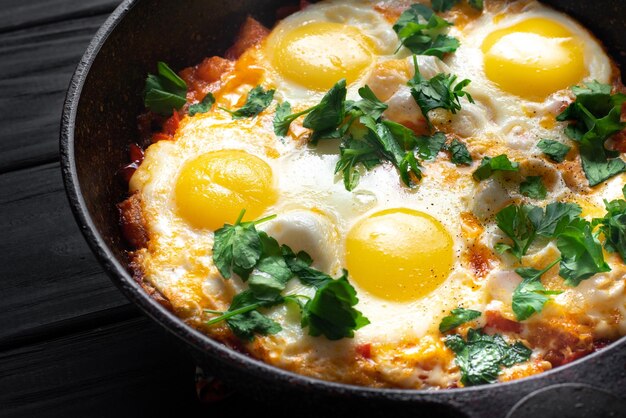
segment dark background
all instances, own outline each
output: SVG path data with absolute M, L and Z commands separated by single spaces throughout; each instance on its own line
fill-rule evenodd
M 63 100 L 72 74 L 93 35 L 118 4 L 119 0 L 0 0 L 0 417 L 99 417 L 182 416 L 193 413 L 214 417 L 243 415 L 256 407 L 244 394 L 236 394 L 227 402 L 206 405 L 197 402 L 194 380 L 195 366 L 176 340 L 132 306 L 110 281 L 91 253 L 72 216 L 63 187 L 58 154 L 59 127 Z

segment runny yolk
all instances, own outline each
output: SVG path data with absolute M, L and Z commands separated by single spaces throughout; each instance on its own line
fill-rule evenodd
M 372 63 L 375 48 L 372 41 L 364 35 L 355 27 L 329 22 L 313 22 L 284 33 L 279 32 L 272 63 L 275 69 L 285 78 L 305 87 L 319 91 L 327 90 L 344 77 L 348 84 L 358 79 Z
M 541 101 L 554 92 L 567 88 L 580 82 L 587 74 L 584 58 L 582 42 L 566 28 L 560 24 L 545 18 L 531 18 L 511 26 L 493 32 L 485 38 L 482 47 L 484 58 L 484 69 L 487 77 L 506 92 L 534 101 Z
M 181 170 L 175 186 L 175 198 L 179 214 L 194 227 L 216 230 L 226 223 L 234 223 L 242 209 L 246 209 L 245 220 L 252 220 L 259 217 L 276 199 L 272 169 L 266 162 L 255 156 L 240 150 L 220 150 L 204 154 L 186 163 Z
M 427 295 L 444 282 L 450 273 L 453 263 L 453 241 L 450 235 L 440 222 L 426 213 L 404 208 L 396 208 L 378 212 L 356 223 L 348 234 L 346 242 L 346 266 L 352 279 L 362 289 L 377 297 L 391 301 L 404 302 L 416 300 Z

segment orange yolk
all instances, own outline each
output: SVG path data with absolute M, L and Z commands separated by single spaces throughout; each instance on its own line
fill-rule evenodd
M 236 150 L 222 150 L 206 153 L 186 163 L 181 170 L 175 188 L 175 197 L 178 210 L 181 216 L 194 227 L 216 230 L 226 224 L 235 222 L 242 209 L 246 209 L 245 220 L 252 220 L 259 217 L 275 200 L 277 196 L 274 186 L 272 169 L 265 161 L 244 151 Z
M 506 28 L 495 31 L 486 37 L 482 45 L 484 57 L 484 69 L 487 77 L 506 92 L 534 101 L 541 101 L 554 92 L 567 88 L 580 82 L 587 73 L 584 58 L 582 42 L 566 28 L 558 23 L 544 18 L 531 18 Z
M 447 279 L 453 264 L 453 241 L 450 235 L 440 222 L 426 213 L 403 208 L 398 208 L 381 211 L 359 221 L 349 232 L 346 243 L 346 265 L 351 277 L 359 287 L 377 297 L 391 301 L 404 302 L 416 300 L 429 294 Z
M 344 77 L 348 84 L 359 79 L 371 64 L 375 48 L 372 41 L 364 35 L 355 27 L 329 22 L 314 22 L 302 26 L 285 33 L 279 32 L 272 63 L 275 69 L 285 78 L 305 87 L 319 91 L 327 90 Z

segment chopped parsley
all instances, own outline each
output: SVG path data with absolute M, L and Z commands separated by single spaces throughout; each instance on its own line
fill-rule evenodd
M 557 141 L 546 139 L 541 139 L 537 144 L 538 148 L 553 161 L 558 163 L 563 162 L 567 154 L 571 149 L 571 147 L 561 143 Z
M 533 351 L 519 341 L 509 345 L 500 334 L 488 335 L 483 333 L 481 329 L 469 329 L 466 341 L 458 334 L 446 336 L 445 343 L 456 355 L 455 361 L 461 370 L 461 382 L 466 386 L 494 383 L 497 379 L 503 367 L 509 367 L 529 360 Z
M 461 307 L 451 310 L 451 314 L 443 318 L 439 326 L 439 331 L 443 333 L 451 330 L 463 324 L 471 321 L 481 316 L 481 312 L 475 310 L 467 309 Z
M 547 291 L 541 282 L 541 276 L 562 260 L 557 259 L 542 270 L 538 270 L 533 268 L 517 268 L 515 271 L 523 280 L 515 289 L 512 296 L 512 309 L 518 321 L 525 320 L 535 313 L 541 312 L 545 304 L 549 299 L 548 295 L 559 294 L 562 292 L 556 291 Z
M 547 194 L 547 190 L 542 180 L 542 176 L 527 176 L 524 182 L 520 183 L 520 193 L 525 196 L 534 199 L 545 199 Z
M 414 54 L 423 55 L 432 55 L 442 59 L 444 54 L 454 52 L 460 46 L 460 42 L 456 38 L 449 36 L 445 33 L 448 27 L 453 24 L 436 15 L 433 10 L 422 4 L 412 4 L 410 8 L 403 12 L 394 25 L 393 28 L 402 44 Z M 442 3 L 447 3 L 451 0 L 437 0 Z
M 239 119 L 256 116 L 268 107 L 271 103 L 274 96 L 275 90 L 269 90 L 265 91 L 262 86 L 256 86 L 247 94 L 246 101 L 242 107 L 234 111 L 222 107 L 218 107 L 232 115 L 233 119 Z
M 470 84 L 470 80 L 466 79 L 455 84 L 458 76 L 444 73 L 439 73 L 429 80 L 424 79 L 420 73 L 416 58 L 414 55 L 413 60 L 415 71 L 414 77 L 408 82 L 408 86 L 411 87 L 411 94 L 417 104 L 420 108 L 429 125 L 432 126 L 428 115 L 428 112 L 434 109 L 441 108 L 448 110 L 454 114 L 461 109 L 460 98 L 465 96 L 470 103 L 474 103 L 472 96 L 467 92 L 463 90 L 466 86 Z
M 257 231 L 255 225 L 273 218 L 273 216 L 252 222 L 242 222 L 245 211 L 242 211 L 234 225 L 225 225 L 215 233 L 215 241 L 213 251 L 213 261 L 224 278 L 228 279 L 235 273 L 248 283 L 248 289 L 236 295 L 227 311 L 223 312 L 206 309 L 207 313 L 219 315 L 206 323 L 210 325 L 225 321 L 235 336 L 250 342 L 256 335 L 270 335 L 281 331 L 280 325 L 261 312 L 261 309 L 294 301 L 302 311 L 302 327 L 308 327 L 309 335 L 316 336 L 322 335 L 331 340 L 354 337 L 354 331 L 368 324 L 368 320 L 354 307 L 358 302 L 355 291 L 348 281 L 348 272 L 344 271 L 342 276 L 336 279 L 311 267 L 312 259 L 308 254 L 302 251 L 296 254 L 286 245 L 281 245 L 273 238 L 262 231 Z M 293 278 L 298 278 L 302 284 L 316 288 L 315 295 L 311 298 L 301 295 L 283 295 L 287 282 Z
M 536 225 L 540 222 L 543 212 L 541 208 L 531 205 L 509 205 L 497 213 L 496 218 L 497 225 L 507 236 L 511 241 L 513 245 L 502 243 L 496 244 L 495 248 L 497 252 L 502 253 L 509 252 L 519 260 L 525 254 L 532 243 L 536 235 Z
M 593 225 L 579 216 L 581 208 L 573 203 L 563 203 L 557 202 L 546 205 L 545 214 L 542 208 L 531 205 L 511 205 L 504 208 L 496 215 L 497 225 L 507 236 L 511 240 L 511 244 L 501 243 L 496 244 L 495 249 L 501 253 L 509 252 L 520 260 L 538 235 L 547 238 L 556 238 L 556 243 L 561 255 L 559 275 L 565 279 L 565 285 L 576 286 L 583 280 L 587 279 L 597 273 L 611 271 L 604 259 L 602 247 L 592 232 Z
M 611 270 L 604 258 L 601 245 L 597 239 L 592 233 L 592 228 L 590 223 L 582 218 L 578 218 L 571 221 L 557 237 L 557 246 L 561 254 L 562 261 L 560 266 L 559 275 L 565 279 L 565 284 L 569 286 L 577 286 L 581 281 L 589 278 L 595 274 L 602 272 L 607 272 Z
M 143 94 L 145 107 L 151 111 L 166 116 L 171 115 L 174 109 L 179 109 L 186 104 L 187 85 L 165 62 L 158 62 L 157 67 L 158 75 L 149 74 L 146 79 L 145 86 Z
M 502 154 L 495 157 L 491 157 L 485 156 L 481 162 L 480 166 L 475 171 L 473 174 L 474 180 L 481 181 L 487 179 L 493 174 L 498 171 L 519 171 L 519 163 L 515 162 L 511 162 L 505 154 Z
M 621 122 L 621 114 L 622 106 L 626 101 L 626 95 L 621 93 L 611 94 L 611 86 L 594 81 L 587 83 L 585 87 L 577 86 L 573 87 L 572 90 L 577 100 L 557 116 L 557 121 L 572 121 L 565 131 L 566 135 L 578 143 L 582 166 L 590 186 L 594 186 L 626 170 L 626 162 L 619 158 L 619 152 L 605 149 L 605 143 L 608 138 L 626 128 L 626 122 Z
M 188 110 L 189 116 L 193 116 L 199 113 L 205 113 L 209 111 L 215 102 L 215 98 L 213 94 L 209 92 L 205 97 L 200 103 L 190 105 Z
M 457 165 L 471 165 L 473 160 L 465 144 L 457 139 L 456 138 L 445 148 L 450 152 L 451 158 L 451 162 Z
M 318 104 L 312 107 L 296 113 L 291 113 L 291 106 L 288 102 L 284 102 L 278 106 L 273 123 L 274 131 L 277 136 L 286 136 L 289 129 L 290 124 L 299 117 L 307 114 L 302 126 L 314 131 L 310 140 L 314 142 L 319 139 L 330 137 L 334 135 L 338 127 L 344 122 L 346 103 L 346 82 L 343 78 L 335 84 L 324 96 Z
M 623 262 L 626 262 L 626 201 L 622 199 L 618 199 L 609 202 L 605 200 L 605 204 L 607 212 L 603 218 L 593 219 L 593 226 L 599 225 L 599 231 L 605 236 L 604 248 L 611 253 L 618 252 Z M 626 186 L 623 187 L 623 194 L 626 199 Z
M 483 10 L 484 6 L 484 1 L 482 0 L 468 0 L 469 5 L 475 9 L 481 11 Z

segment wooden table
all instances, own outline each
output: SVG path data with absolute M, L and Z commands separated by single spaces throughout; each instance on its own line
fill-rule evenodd
M 59 126 L 63 100 L 72 74 L 93 35 L 120 0 L 0 0 L 0 269 L 0 417 L 133 417 L 204 412 L 213 416 L 240 416 L 254 407 L 242 394 L 234 395 L 234 402 L 200 405 L 196 398 L 194 383 L 195 365 L 172 337 L 132 306 L 110 281 L 89 250 L 72 216 L 62 183 L 58 150 Z

